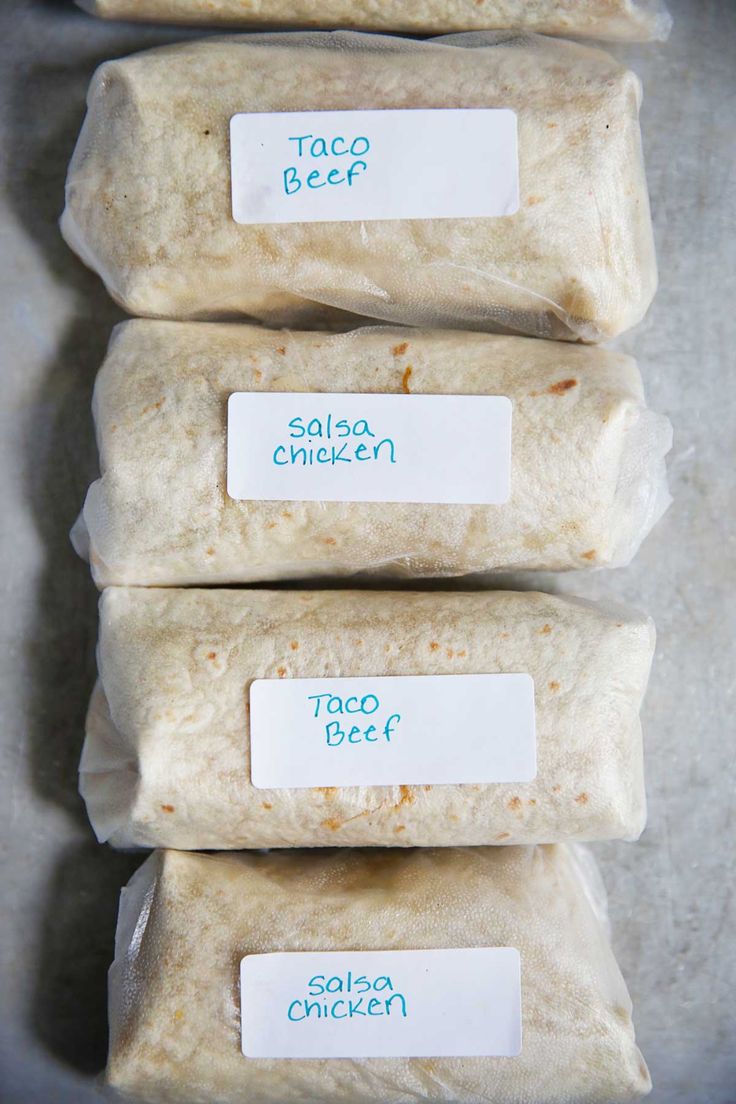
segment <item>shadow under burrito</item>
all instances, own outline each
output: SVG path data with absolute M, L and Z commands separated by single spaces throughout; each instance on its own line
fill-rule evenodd
M 41 67 L 31 72 L 17 98 L 13 115 L 17 139 L 7 173 L 7 185 L 16 213 L 36 245 L 43 251 L 52 279 L 63 282 L 74 305 L 73 320 L 51 354 L 42 384 L 25 411 L 25 494 L 45 551 L 45 563 L 38 587 L 28 658 L 31 692 L 27 707 L 30 769 L 34 788 L 41 798 L 59 805 L 84 824 L 82 808 L 77 796 L 76 774 L 88 694 L 93 680 L 93 661 L 96 632 L 96 594 L 70 547 L 68 533 L 89 477 L 98 468 L 90 412 L 93 381 L 113 325 L 122 317 L 93 275 L 74 262 L 58 232 L 57 219 L 62 204 L 65 173 L 83 113 L 85 91 L 96 57 L 88 66 L 71 68 Z
M 44 1045 L 57 1057 L 83 1073 L 98 1073 L 105 1065 L 107 1049 L 107 971 L 112 960 L 120 890 L 142 862 L 143 855 L 116 853 L 91 842 L 70 847 L 61 859 L 42 906 L 42 948 L 31 1012 L 32 1026 Z

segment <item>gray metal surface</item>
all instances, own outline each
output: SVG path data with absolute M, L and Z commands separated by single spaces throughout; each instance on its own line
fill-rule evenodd
M 140 860 L 96 846 L 86 825 L 75 780 L 86 700 L 93 678 L 96 595 L 66 536 L 96 464 L 88 406 L 92 383 L 111 326 L 120 316 L 98 282 L 66 249 L 56 230 L 66 165 L 80 124 L 87 81 L 98 61 L 181 36 L 186 32 L 97 23 L 65 2 L 4 0 L 0 6 L 0 89 L 5 159 L 0 211 L 0 320 L 2 368 L 0 455 L 2 550 L 2 653 L 0 699 L 3 876 L 2 1101 L 12 1104 L 85 1104 L 102 1098 L 92 1076 L 103 1064 L 105 1045 L 105 972 L 111 953 L 118 890 Z M 655 1104 L 732 1104 L 736 1099 L 734 828 L 734 608 L 733 466 L 736 226 L 736 4 L 723 0 L 672 0 L 676 28 L 668 45 L 619 50 L 645 78 L 643 125 L 661 269 L 661 290 L 646 322 L 620 343 L 641 361 L 652 405 L 670 415 L 677 429 L 670 469 L 675 503 L 631 568 L 615 573 L 541 580 L 556 589 L 629 602 L 652 613 L 659 626 L 659 648 L 645 709 L 650 824 L 640 844 L 595 847 L 608 888 L 616 951 L 632 992 L 641 1045 L 653 1071 Z

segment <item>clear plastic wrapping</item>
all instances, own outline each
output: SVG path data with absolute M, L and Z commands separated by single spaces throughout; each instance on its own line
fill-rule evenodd
M 645 1095 L 651 1087 L 647 1068 L 634 1042 L 631 1002 L 576 856 L 559 847 L 360 853 L 198 855 L 157 851 L 137 872 L 121 897 L 115 960 L 109 982 L 111 1041 L 107 1077 L 111 1084 L 152 1104 L 318 1104 L 406 1104 L 410 1101 L 464 1104 L 614 1104 Z M 242 956 L 279 951 L 384 950 L 515 946 L 521 959 L 523 1045 L 518 1058 L 396 1058 L 297 1060 L 247 1059 L 241 1054 L 238 967 Z
M 62 230 L 70 246 L 101 275 L 114 298 L 133 314 L 180 319 L 249 316 L 277 325 L 321 325 L 355 315 L 399 323 L 527 333 L 532 336 L 600 341 L 622 332 L 642 319 L 656 289 L 657 275 L 638 120 L 641 91 L 637 77 L 601 50 L 564 40 L 506 33 L 468 34 L 423 41 L 344 32 L 217 37 L 158 49 L 103 64 L 91 82 L 86 119 L 69 170 Z M 234 114 L 297 110 L 511 108 L 518 116 L 520 209 L 502 217 L 237 224 L 231 210 L 229 123 Z
M 639 713 L 654 650 L 654 628 L 648 619 L 536 592 L 434 593 L 107 588 L 100 601 L 99 680 L 91 701 L 79 785 L 97 837 L 118 846 L 164 846 L 188 849 L 352 845 L 429 846 L 530 843 L 638 837 L 646 815 Z M 376 676 L 477 674 L 494 672 L 529 673 L 535 685 L 537 765 L 534 780 L 524 783 L 418 786 L 400 785 L 262 789 L 251 782 L 249 693 L 252 680 Z
M 668 420 L 647 410 L 636 362 L 610 350 L 492 335 L 369 328 L 342 335 L 270 331 L 247 325 L 169 323 L 139 320 L 118 327 L 96 385 L 94 407 L 102 476 L 90 489 L 74 537 L 77 548 L 90 559 L 97 585 L 178 585 L 247 582 L 371 571 L 394 576 L 458 575 L 486 570 L 586 568 L 626 564 L 669 502 L 664 459 L 672 438 Z M 502 505 L 235 500 L 226 491 L 226 432 L 228 395 L 236 391 L 504 395 L 512 401 L 511 498 Z
M 669 33 L 671 22 L 662 0 L 494 0 L 375 0 L 77 0 L 81 7 L 101 17 L 189 23 L 237 25 L 282 24 L 289 26 L 351 27 L 371 30 L 434 33 L 446 31 L 491 30 L 520 28 L 545 34 L 579 36 L 622 41 L 663 40 Z

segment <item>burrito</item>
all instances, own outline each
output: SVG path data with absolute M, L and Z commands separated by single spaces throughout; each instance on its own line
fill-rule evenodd
M 523 0 L 425 0 L 408 4 L 403 0 L 320 0 L 224 0 L 141 0 L 78 0 L 79 5 L 102 18 L 235 25 L 280 24 L 291 26 L 349 27 L 375 30 L 432 33 L 451 31 L 521 28 L 546 34 L 628 41 L 662 40 L 668 36 L 671 22 L 660 0 L 540 0 L 533 3 Z
M 543 593 L 322 591 L 108 588 L 100 598 L 99 679 L 89 707 L 79 786 L 96 836 L 118 847 L 169 847 L 195 850 L 338 845 L 421 846 L 503 844 L 636 838 L 645 824 L 640 710 L 654 650 L 654 629 L 649 619 Z
M 369 328 L 344 335 L 270 331 L 242 324 L 196 324 L 135 320 L 117 327 L 95 388 L 94 407 L 102 475 L 90 489 L 72 539 L 89 560 L 98 586 L 222 584 L 369 572 L 397 576 L 448 576 L 499 569 L 574 569 L 626 564 L 668 503 L 664 457 L 672 438 L 668 420 L 647 410 L 636 362 L 611 350 L 497 335 Z M 328 404 L 314 428 L 326 433 L 354 396 L 369 397 L 381 409 L 365 423 L 373 438 L 333 437 L 324 457 L 337 463 L 307 465 L 306 436 L 292 437 L 287 424 L 304 412 L 303 399 Z M 268 432 L 259 406 L 246 426 L 229 433 L 246 446 L 254 436 L 263 444 L 243 461 L 257 482 L 244 494 L 266 493 L 267 499 L 233 497 L 229 492 L 228 407 L 231 395 L 288 403 Z M 498 469 L 510 467 L 509 497 L 497 504 L 479 503 Z M 509 408 L 510 453 L 485 418 L 501 403 Z M 360 455 L 360 440 L 379 441 L 378 463 L 345 462 Z M 412 412 L 393 439 L 383 433 L 394 410 Z M 422 401 L 439 404 L 429 429 L 423 419 Z M 456 500 L 436 501 L 443 478 Z M 411 501 L 420 478 L 428 501 Z M 489 447 L 503 453 L 482 466 Z
M 568 41 L 505 33 L 420 41 L 343 32 L 286 35 L 230 36 L 160 48 L 101 65 L 90 86 L 87 115 L 69 170 L 61 229 L 72 250 L 101 275 L 113 297 L 132 314 L 175 319 L 231 318 L 245 314 L 276 325 L 343 325 L 352 316 L 425 326 L 450 326 L 597 342 L 639 323 L 654 294 L 657 276 L 638 117 L 642 89 L 636 76 L 601 50 Z
M 107 1083 L 152 1104 L 291 1104 L 404 1104 L 408 1101 L 466 1104 L 571 1104 L 614 1104 L 647 1094 L 651 1087 L 648 1071 L 635 1042 L 630 998 L 609 944 L 597 894 L 577 850 L 557 846 L 533 848 L 211 855 L 156 851 L 122 891 L 113 967 L 109 976 L 110 1048 Z M 521 1049 L 494 1045 L 496 1034 L 521 1020 Z M 472 973 L 489 969 L 507 959 L 516 959 L 516 978 Z M 252 1057 L 249 1052 L 288 1054 L 303 1050 L 306 1036 L 312 1058 Z M 492 1018 L 471 1017 L 484 999 L 493 1001 Z M 305 992 L 322 992 L 305 1021 Z M 429 966 L 423 976 L 411 968 L 412 960 Z M 371 1000 L 375 1021 L 364 1014 Z

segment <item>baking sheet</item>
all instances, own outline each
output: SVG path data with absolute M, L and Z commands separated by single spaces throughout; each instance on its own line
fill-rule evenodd
M 147 46 L 183 38 L 191 32 L 95 22 L 65 0 L 4 0 L 0 7 L 0 92 L 5 158 L 0 214 L 0 325 L 3 372 L 0 437 L 2 652 L 0 699 L 4 924 L 0 944 L 3 961 L 0 1098 L 10 1104 L 83 1104 L 102 1099 L 94 1077 L 105 1059 L 105 973 L 111 957 L 118 889 L 141 860 L 95 845 L 75 788 L 86 700 L 93 680 L 96 594 L 66 537 L 96 464 L 89 407 L 92 382 L 112 325 L 121 317 L 98 281 L 67 251 L 57 231 L 65 171 L 82 117 L 86 85 L 97 62 Z M 656 617 L 660 645 L 644 712 L 651 822 L 641 843 L 596 846 L 608 889 L 615 947 L 634 1000 L 639 1041 L 653 1071 L 655 1104 L 732 1104 L 736 1099 L 736 985 L 733 737 L 735 548 L 733 531 L 734 365 L 736 342 L 736 5 L 728 0 L 671 0 L 676 27 L 668 45 L 617 49 L 645 79 L 643 126 L 661 269 L 661 290 L 646 321 L 618 344 L 640 359 L 652 406 L 670 415 L 676 430 L 669 475 L 676 502 L 629 570 L 591 576 L 535 579 L 534 585 L 637 605 Z

